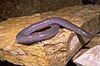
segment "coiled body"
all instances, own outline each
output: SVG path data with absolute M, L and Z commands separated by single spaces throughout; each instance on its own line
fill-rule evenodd
M 66 28 L 67 29 L 74 31 L 74 32 L 79 34 L 88 38 L 92 38 L 92 35 L 79 27 L 68 21 L 62 18 L 58 17 L 52 17 L 54 18 L 50 18 L 43 21 L 38 22 L 27 27 L 17 34 L 16 39 L 18 43 L 27 44 L 33 44 L 35 42 L 41 41 L 45 40 L 54 36 L 58 33 L 59 29 L 59 26 L 62 26 Z M 37 31 L 47 27 L 50 26 L 51 26 L 51 28 L 44 31 L 36 32 Z

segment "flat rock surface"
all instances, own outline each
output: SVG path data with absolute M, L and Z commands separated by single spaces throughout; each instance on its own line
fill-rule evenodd
M 86 47 L 91 48 L 89 49 L 83 49 L 79 52 L 78 53 L 76 56 L 78 56 L 74 58 L 74 62 L 78 65 L 89 66 L 100 66 L 100 34 L 97 34 L 90 42 Z M 82 52 L 83 50 L 84 52 L 85 53 Z
M 85 48 L 80 50 L 73 59 L 73 60 L 77 65 L 88 66 L 100 66 L 100 34 L 96 34 L 94 38 L 91 40 L 89 44 L 84 47 L 87 47 L 87 49 Z
M 74 60 L 75 63 L 80 66 L 80 65 L 85 66 L 100 66 L 100 45 L 98 45 L 90 49 L 83 54 L 81 56 Z
M 32 15 L 33 16 L 26 16 L 14 18 L 12 18 L 0 23 L 0 59 L 2 60 L 6 60 L 12 63 L 21 65 L 30 66 L 65 66 L 66 64 L 71 58 L 82 46 L 81 42 L 78 39 L 78 38 L 74 32 L 67 29 L 63 28 L 60 29 L 58 34 L 54 37 L 50 39 L 40 42 L 35 43 L 32 45 L 28 46 L 20 44 L 19 45 L 16 41 L 16 37 L 17 33 L 18 33 L 24 28 L 33 23 L 35 23 L 39 21 L 43 20 L 47 18 L 54 17 L 61 17 L 68 20 L 78 26 L 93 34 L 94 34 L 99 31 L 100 31 L 100 29 L 98 29 L 100 26 L 100 16 L 99 18 L 100 12 L 100 6 L 98 5 L 92 6 L 94 5 L 89 5 L 85 6 L 78 6 L 66 8 L 56 11 L 52 11 L 44 13 Z M 86 38 L 83 40 L 86 40 L 85 42 L 87 42 L 87 39 Z

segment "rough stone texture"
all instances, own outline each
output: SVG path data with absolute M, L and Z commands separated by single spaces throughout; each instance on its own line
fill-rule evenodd
M 84 66 L 100 66 L 100 34 L 97 34 L 90 42 L 86 47 L 87 47 L 87 49 L 85 48 L 86 49 L 81 49 L 76 55 L 73 59 L 74 63 L 75 63 L 79 66 L 81 65 Z M 90 48 L 90 49 L 89 50 L 89 48 Z
M 78 1 L 74 0 L 0 0 L 0 21 L 2 21 L 12 17 L 16 17 L 28 15 L 32 15 L 36 13 L 40 13 L 46 11 L 52 11 L 60 9 L 64 7 L 73 6 L 77 5 L 81 5 L 82 4 L 81 0 L 76 0 Z
M 90 49 L 83 54 L 81 56 L 74 60 L 74 61 L 77 65 L 78 66 L 100 66 L 100 45 L 98 45 Z
M 98 34 L 100 33 L 96 34 L 94 38 L 92 39 L 88 45 L 87 45 L 76 54 L 73 59 L 73 62 L 77 64 L 77 65 L 90 66 L 100 66 L 100 34 Z
M 60 29 L 58 34 L 54 37 L 50 39 L 40 42 L 38 42 L 32 45 L 28 46 L 20 44 L 17 43 L 15 39 L 16 38 L 16 34 L 24 28 L 31 24 L 36 22 L 39 21 L 44 20 L 46 18 L 55 17 L 55 16 L 64 18 L 79 26 L 80 27 L 84 28 L 86 31 L 90 32 L 95 35 L 96 32 L 100 31 L 99 26 L 100 28 L 100 6 L 98 5 L 92 6 L 94 5 L 88 5 L 84 6 L 78 6 L 66 8 L 56 11 L 52 11 L 44 13 L 32 15 L 33 16 L 28 16 L 13 18 L 9 19 L 6 21 L 0 23 L 0 54 L 1 60 L 6 60 L 15 64 L 23 65 L 28 66 L 65 66 L 68 61 L 73 57 L 82 46 L 84 43 L 83 41 L 79 42 L 78 38 L 75 33 L 64 28 L 62 28 Z M 84 40 L 86 40 L 85 42 L 89 41 L 89 38 L 87 41 L 86 37 Z M 82 38 L 79 39 L 82 40 Z

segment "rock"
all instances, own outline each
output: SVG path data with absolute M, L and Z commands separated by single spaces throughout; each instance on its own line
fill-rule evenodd
M 81 65 L 84 66 L 100 66 L 100 34 L 96 34 L 94 38 L 91 40 L 89 44 L 85 46 L 86 48 L 81 49 L 75 56 L 73 59 L 73 62 L 79 66 Z
M 100 66 L 100 45 L 98 45 L 90 49 L 83 54 L 81 56 L 74 60 L 74 61 L 78 66 L 82 65 L 83 66 Z

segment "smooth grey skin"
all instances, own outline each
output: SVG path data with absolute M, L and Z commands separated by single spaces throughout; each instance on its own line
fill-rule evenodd
M 16 39 L 18 43 L 30 45 L 28 44 L 34 44 L 32 43 L 37 42 L 45 40 L 50 38 L 54 36 L 58 33 L 59 29 L 59 26 L 65 27 L 67 29 L 74 31 L 75 33 L 79 33 L 78 34 L 91 39 L 92 37 L 92 35 L 86 31 L 77 26 L 70 22 L 62 18 L 58 17 L 54 17 L 52 18 L 46 19 L 42 21 L 38 22 L 27 27 L 17 34 Z M 44 31 L 36 32 L 37 31 L 47 27 L 50 26 L 51 26 L 51 28 Z

